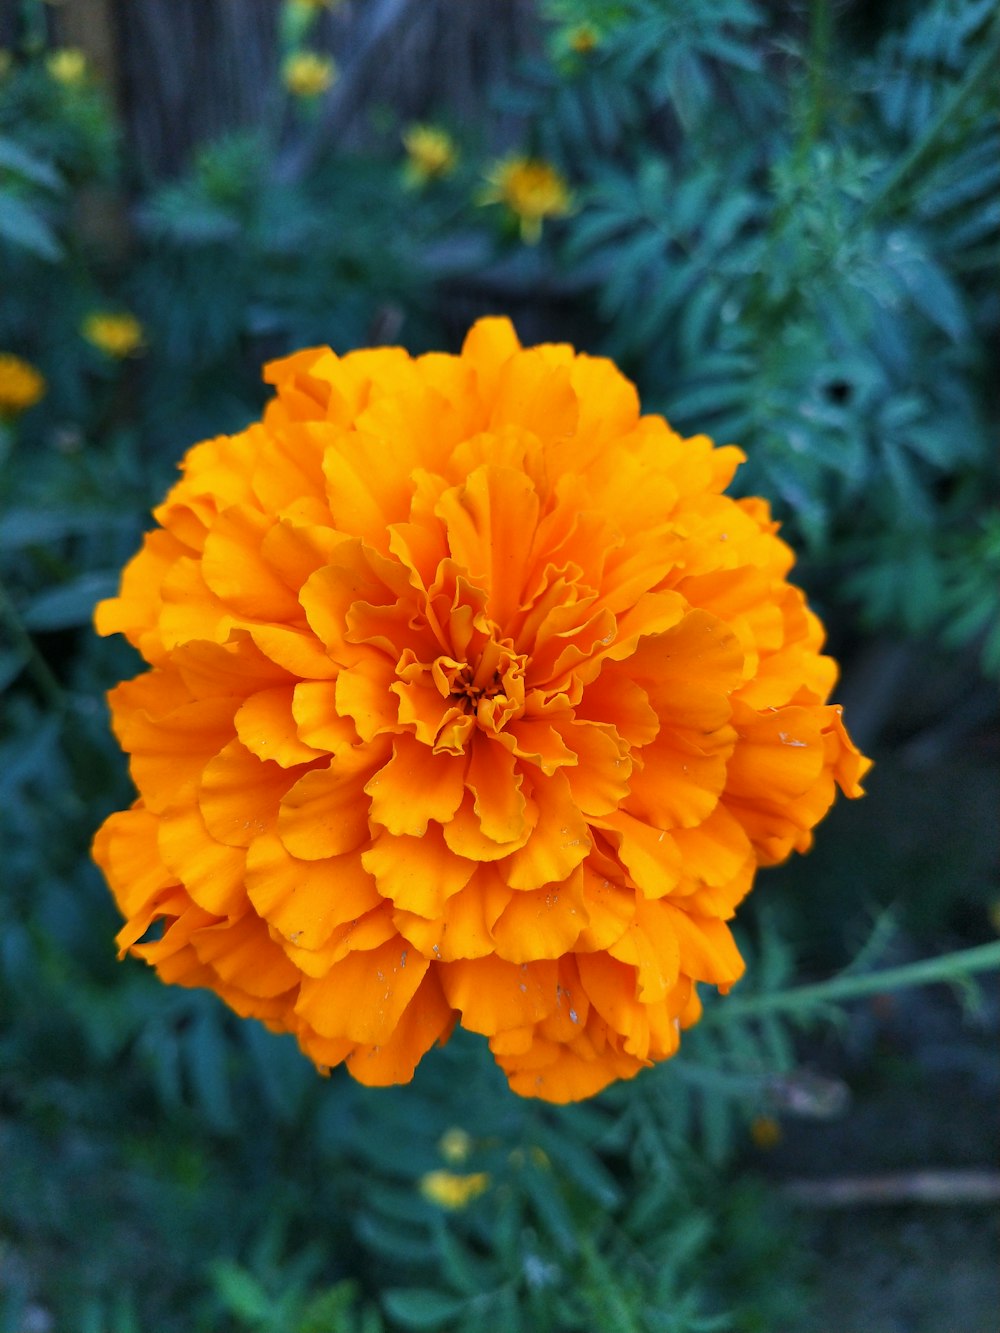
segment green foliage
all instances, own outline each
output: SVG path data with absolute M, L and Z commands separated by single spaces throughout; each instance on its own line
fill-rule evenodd
M 794 124 L 793 111 L 805 99 L 797 132 L 749 137 L 742 107 L 714 104 L 709 124 L 678 115 L 682 135 L 661 147 L 644 134 L 623 162 L 621 152 L 591 154 L 586 202 L 567 228 L 566 257 L 590 274 L 612 354 L 633 362 L 639 378 L 679 427 L 738 441 L 749 455 L 739 485 L 771 496 L 827 576 L 842 566 L 844 552 L 864 551 L 864 575 L 851 585 L 879 620 L 925 631 L 942 623 L 946 603 L 923 581 L 919 623 L 905 607 L 910 590 L 897 579 L 901 553 L 928 547 L 930 535 L 962 532 L 984 486 L 995 486 L 995 459 L 984 418 L 987 367 L 973 332 L 986 311 L 976 263 L 960 264 L 972 242 L 996 254 L 996 95 L 981 91 L 982 46 L 1000 51 L 996 17 L 979 4 L 964 6 L 958 23 L 943 4 L 921 12 L 907 31 L 884 39 L 879 60 L 861 63 L 853 79 L 828 70 L 789 85 L 774 126 Z M 918 142 L 920 162 L 891 188 L 887 134 L 905 128 Z M 956 503 L 955 482 L 978 476 Z M 937 122 L 933 113 L 954 103 L 957 114 Z M 899 53 L 913 55 L 902 77 Z
M 66 258 L 67 234 L 73 219 L 73 190 L 109 179 L 115 158 L 115 130 L 105 101 L 98 90 L 90 86 L 64 87 L 47 72 L 43 63 L 36 60 L 15 68 L 0 80 L 0 262 L 23 282 L 22 265 L 29 274 L 33 265 L 53 265 Z
M 115 119 L 96 82 L 60 86 L 34 46 L 0 77 L 0 347 L 34 361 L 48 381 L 45 400 L 0 428 L 0 1157 L 0 1329 L 22 1330 L 45 1318 L 68 1333 L 379 1333 L 383 1330 L 735 1332 L 798 1327 L 806 1296 L 787 1205 L 746 1172 L 748 1125 L 760 1114 L 833 1118 L 843 1107 L 840 1080 L 802 1067 L 802 1032 L 880 986 L 961 978 L 995 963 L 995 947 L 872 979 L 869 955 L 825 986 L 796 987 L 796 949 L 808 919 L 837 922 L 830 953 L 842 961 L 859 923 L 846 854 L 780 919 L 765 920 L 744 948 L 749 974 L 731 1000 L 712 1002 L 675 1060 L 576 1108 L 540 1107 L 510 1096 L 480 1042 L 461 1035 L 423 1064 L 411 1088 L 367 1091 L 340 1073 L 321 1081 L 290 1040 L 237 1020 L 208 994 L 163 988 L 135 962 L 114 962 L 115 912 L 87 853 L 94 827 L 131 794 L 100 695 L 137 665 L 126 646 L 95 640 L 88 626 L 189 442 L 244 424 L 261 407 L 260 362 L 308 343 L 442 345 L 471 312 L 505 305 L 572 328 L 578 344 L 614 355 L 638 381 L 646 408 L 747 450 L 740 486 L 771 497 L 819 598 L 838 602 L 841 639 L 893 635 L 922 667 L 933 640 L 958 693 L 981 699 L 981 673 L 1000 676 L 1000 529 L 990 348 L 1000 321 L 994 274 L 1000 238 L 995 6 L 979 0 L 901 6 L 898 24 L 816 3 L 809 31 L 797 10 L 728 0 L 547 0 L 542 50 L 496 96 L 529 151 L 551 160 L 572 180 L 577 208 L 531 251 L 475 203 L 492 136 L 488 111 L 456 130 L 462 159 L 453 176 L 406 189 L 396 113 L 381 111 L 367 142 L 347 153 L 327 143 L 308 172 L 295 167 L 303 126 L 277 98 L 267 123 L 204 145 L 178 180 L 144 185 L 130 202 L 128 247 L 79 224 L 95 188 L 121 200 Z M 87 312 L 131 308 L 145 327 L 146 355 L 118 362 L 80 336 Z M 488 1189 L 453 1211 L 432 1200 L 421 1182 L 440 1169 L 488 1176 Z M 935 867 L 935 902 L 982 919 L 985 889 L 964 884 L 958 865 Z M 869 709 L 869 728 L 886 748 L 925 723 Z M 888 894 L 925 895 L 906 864 L 884 862 Z M 950 713 L 927 730 L 977 756 Z M 442 1137 L 456 1126 L 470 1136 L 467 1157 L 445 1158 Z M 283 42 L 294 46 L 312 21 L 286 11 Z

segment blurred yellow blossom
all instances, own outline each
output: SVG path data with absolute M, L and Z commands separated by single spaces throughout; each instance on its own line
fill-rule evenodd
M 324 9 L 332 11 L 340 6 L 344 0 L 288 0 L 290 7 L 297 10 L 311 12 L 317 12 Z
M 600 45 L 600 35 L 594 26 L 585 22 L 567 31 L 566 40 L 569 48 L 577 54 L 588 55 Z
M 300 51 L 289 56 L 283 67 L 282 76 L 285 87 L 293 96 L 301 98 L 313 98 L 319 96 L 330 88 L 338 76 L 337 68 L 332 58 L 313 51 Z
M 46 390 L 46 380 L 30 363 L 11 353 L 0 352 L 0 418 L 16 416 L 31 407 L 42 398 Z
M 464 1130 L 458 1127 L 451 1127 L 441 1137 L 438 1144 L 438 1148 L 441 1155 L 450 1165 L 457 1165 L 466 1161 L 471 1151 L 472 1143 L 470 1135 Z
M 421 1193 L 425 1199 L 445 1209 L 456 1210 L 463 1208 L 489 1188 L 490 1176 L 484 1172 L 462 1175 L 445 1170 L 436 1170 L 426 1174 L 421 1178 L 419 1187 Z
M 83 82 L 87 74 L 87 62 L 83 51 L 76 48 L 62 48 L 52 52 L 46 59 L 46 68 L 51 78 L 66 87 L 77 87 Z
M 142 326 L 134 316 L 128 313 L 121 313 L 96 311 L 87 315 L 80 329 L 85 339 L 107 355 L 119 359 L 137 354 L 144 348 L 144 334 Z
M 781 1125 L 774 1117 L 766 1115 L 758 1115 L 752 1122 L 750 1128 L 751 1137 L 754 1143 L 759 1149 L 767 1151 L 776 1147 L 783 1137 Z
M 518 218 L 522 240 L 529 244 L 536 244 L 540 238 L 544 219 L 566 216 L 572 210 L 572 197 L 566 180 L 557 169 L 547 162 L 514 154 L 498 162 L 485 175 L 491 186 L 480 195 L 482 204 L 501 203 Z
M 10 51 L 4 48 L 0 48 L 0 78 L 3 78 L 10 70 L 13 63 L 13 59 Z
M 453 139 L 445 130 L 428 125 L 416 124 L 407 129 L 402 136 L 408 157 L 405 175 L 408 184 L 419 186 L 430 180 L 449 176 L 456 168 L 458 157 L 458 151 Z

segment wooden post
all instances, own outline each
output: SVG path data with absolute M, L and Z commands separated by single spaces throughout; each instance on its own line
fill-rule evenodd
M 76 48 L 84 52 L 91 75 L 100 82 L 111 105 L 112 112 L 121 125 L 123 115 L 122 80 L 112 0 L 61 0 L 56 9 L 55 31 L 60 46 Z M 113 261 L 124 258 L 128 250 L 130 231 L 124 200 L 118 191 L 101 186 L 81 192 L 79 200 L 79 229 L 84 239 L 97 246 Z
M 111 0 L 61 0 L 56 9 L 56 30 L 60 45 L 77 48 L 84 52 L 90 68 L 104 86 L 117 112 L 121 112 L 121 84 L 116 31 Z

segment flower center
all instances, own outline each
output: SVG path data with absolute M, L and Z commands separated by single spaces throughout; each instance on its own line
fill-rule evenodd
M 524 713 L 526 656 L 516 652 L 512 640 L 483 637 L 478 657 L 474 651 L 465 653 L 466 661 L 442 653 L 431 662 L 420 661 L 410 649 L 405 649 L 396 667 L 397 682 L 390 688 L 400 699 L 400 720 L 413 728 L 415 735 L 436 751 L 462 755 L 473 732 L 478 729 L 495 734 Z
M 527 660 L 525 655 L 517 653 L 512 640 L 489 639 L 484 645 L 477 662 L 461 662 L 446 656 L 439 656 L 431 665 L 432 680 L 441 697 L 475 718 L 483 729 L 495 732 L 501 731 L 510 719 L 521 715 L 524 708 L 524 674 Z

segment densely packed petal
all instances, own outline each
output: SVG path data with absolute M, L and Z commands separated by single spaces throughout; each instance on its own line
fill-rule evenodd
M 727 990 L 744 967 L 727 924 L 761 866 L 806 849 L 837 788 L 856 797 L 866 768 L 829 699 L 837 668 L 821 651 L 824 630 L 786 574 L 794 561 L 763 501 L 724 495 L 742 454 L 701 437 L 681 439 L 661 417 L 641 416 L 634 387 L 609 363 L 554 345 L 522 349 L 508 320 L 476 323 L 460 355 L 411 358 L 399 349 L 300 352 L 266 368 L 276 393 L 259 424 L 192 447 L 116 597 L 98 607 L 100 633 L 124 632 L 152 668 L 110 694 L 115 730 L 130 759 L 138 800 L 99 830 L 94 851 L 127 921 L 118 942 L 178 984 L 213 987 L 234 1010 L 289 1032 L 321 1068 L 340 1064 L 371 1085 L 407 1081 L 423 1054 L 458 1023 L 485 1036 L 515 1091 L 556 1101 L 576 1100 L 677 1051 L 680 1031 L 699 1017 L 698 981 Z

